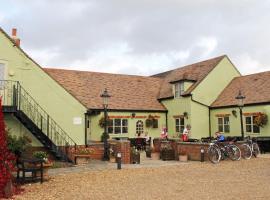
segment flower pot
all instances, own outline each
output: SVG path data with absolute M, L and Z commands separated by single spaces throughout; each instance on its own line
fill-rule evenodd
M 115 163 L 116 162 L 116 158 L 113 156 L 110 157 L 110 162 Z
M 160 158 L 160 153 L 158 152 L 153 153 L 151 154 L 151 158 L 154 160 L 159 160 Z
M 151 150 L 147 151 L 149 150 L 146 151 L 146 156 L 147 158 L 151 158 Z
M 179 161 L 182 162 L 187 162 L 188 160 L 188 155 L 186 154 L 184 155 L 179 155 Z
M 43 180 L 49 180 L 49 177 L 48 173 L 49 169 L 53 166 L 53 163 L 43 163 Z M 40 172 L 37 172 L 36 176 L 37 175 L 39 178 L 41 176 Z M 36 166 L 39 167 L 39 165 Z

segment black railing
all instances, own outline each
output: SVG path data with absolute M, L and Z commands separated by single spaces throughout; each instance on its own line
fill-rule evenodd
M 54 121 L 50 116 L 19 83 L 20 82 L 14 81 L 6 81 L 0 80 L 0 95 L 2 98 L 3 106 L 14 107 L 19 111 L 21 111 L 44 133 L 58 148 L 75 147 L 77 146 L 74 140 Z M 62 149 L 57 149 L 60 150 Z M 62 151 L 63 153 L 63 148 Z

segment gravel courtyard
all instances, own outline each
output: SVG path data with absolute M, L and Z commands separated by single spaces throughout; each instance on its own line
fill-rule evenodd
M 208 199 L 242 199 L 246 200 L 251 199 L 270 199 L 270 158 L 256 158 L 258 159 L 244 160 L 234 162 L 230 161 L 224 161 L 217 165 L 209 163 L 191 162 L 166 166 L 134 168 L 130 167 L 119 170 L 110 168 L 101 170 L 92 169 L 81 172 L 66 173 L 53 176 L 49 181 L 42 184 L 37 183 L 24 186 L 25 190 L 23 194 L 16 196 L 16 199 L 89 199 L 93 200 L 106 199 L 126 199 L 130 200 L 135 199 L 147 199 Z

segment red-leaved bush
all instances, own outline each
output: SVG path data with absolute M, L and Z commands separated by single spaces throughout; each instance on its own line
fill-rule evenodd
M 7 143 L 5 128 L 4 120 L 3 116 L 2 107 L 2 100 L 0 96 L 0 198 L 6 197 L 5 189 L 6 185 L 12 181 L 12 174 L 11 174 L 14 169 L 14 165 L 16 157 L 8 150 Z

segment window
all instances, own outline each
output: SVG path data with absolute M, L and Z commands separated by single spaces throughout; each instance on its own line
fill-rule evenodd
M 176 118 L 175 121 L 176 132 L 178 133 L 182 133 L 185 127 L 184 124 L 184 117 L 180 117 L 182 118 Z
M 144 132 L 143 128 L 144 130 L 144 126 L 143 121 L 140 120 L 136 122 L 136 134 L 139 135 L 143 133 Z
M 108 128 L 108 133 L 111 134 L 123 134 L 128 133 L 128 120 L 126 119 L 111 119 L 110 121 L 109 119 Z
M 256 116 L 246 116 L 245 118 L 246 128 L 246 132 L 253 133 L 260 133 L 260 129 L 259 126 L 255 125 L 254 122 Z
M 177 98 L 181 96 L 184 92 L 184 83 L 183 82 L 179 82 L 175 84 L 175 97 Z
M 219 117 L 218 120 L 218 130 L 219 132 L 228 133 L 230 132 L 230 128 L 229 117 Z

